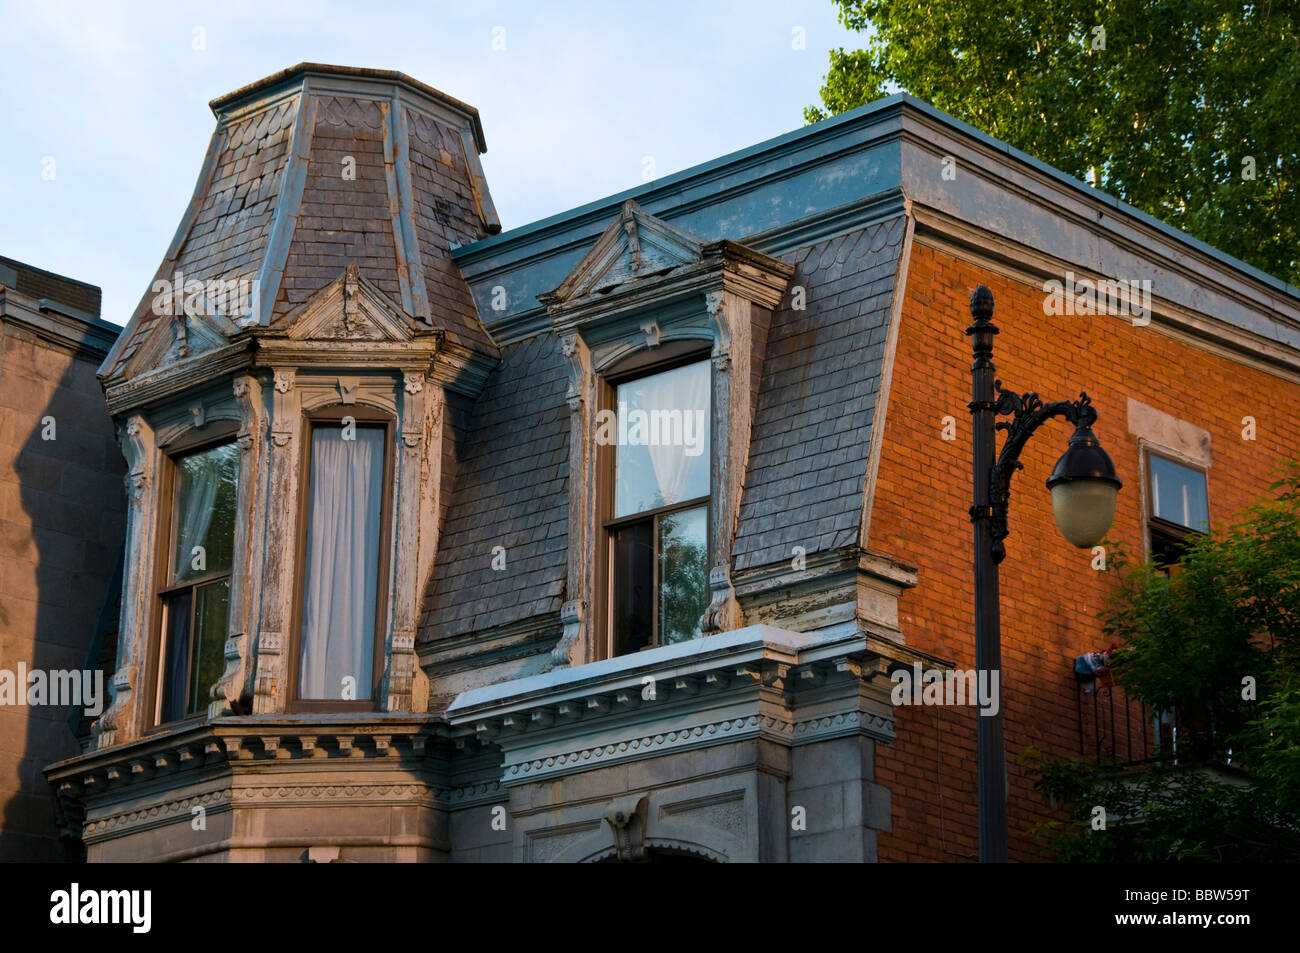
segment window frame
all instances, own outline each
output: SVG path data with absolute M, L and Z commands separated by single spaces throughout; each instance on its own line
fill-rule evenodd
M 613 529 L 650 521 L 655 551 L 652 561 L 653 593 L 652 642 L 639 651 L 659 647 L 659 564 L 658 537 L 659 521 L 662 516 L 703 506 L 706 512 L 706 571 L 713 565 L 714 479 L 715 416 L 711 341 L 693 339 L 665 344 L 657 352 L 641 351 L 627 357 L 598 376 L 598 410 L 617 411 L 617 389 L 619 385 L 696 363 L 708 364 L 710 383 L 708 424 L 710 433 L 709 492 L 706 496 L 619 517 L 614 516 L 617 444 L 595 446 L 597 475 L 596 506 L 599 537 L 595 562 L 595 614 L 597 625 L 598 660 L 616 658 L 611 614 L 613 606 L 611 595 L 614 586 Z
M 170 584 L 172 559 L 175 554 L 175 538 L 178 482 L 176 464 L 179 459 L 221 446 L 236 443 L 239 426 L 231 421 L 217 421 L 200 430 L 193 429 L 158 447 L 161 457 L 161 475 L 158 498 L 161 508 L 155 538 L 155 555 L 151 597 L 154 610 L 150 626 L 145 698 L 150 699 L 150 713 L 145 734 L 202 722 L 207 716 L 209 706 L 205 705 L 199 711 L 176 720 L 163 721 L 161 689 L 163 682 L 166 598 L 178 592 L 227 578 L 233 591 L 236 568 L 233 557 L 231 569 L 221 573 L 213 573 L 179 584 Z M 193 632 L 193 616 L 195 600 L 191 598 L 191 637 Z M 230 632 L 229 615 L 226 626 L 226 640 Z M 236 533 L 239 526 L 238 511 L 236 517 Z
M 300 449 L 293 596 L 287 645 L 288 651 L 284 685 L 285 713 L 368 712 L 387 709 L 380 706 L 379 687 L 382 681 L 385 639 L 384 624 L 389 611 L 390 593 L 386 584 L 391 562 L 390 558 L 396 423 L 393 415 L 381 409 L 361 404 L 333 404 L 304 413 L 301 421 L 302 445 Z M 358 427 L 376 427 L 383 430 L 384 455 L 381 480 L 380 532 L 378 548 L 372 678 L 369 699 L 349 701 L 340 699 L 304 699 L 299 696 L 301 673 L 301 630 L 306 584 L 306 564 L 310 511 L 312 438 L 317 427 L 328 425 L 341 426 L 343 418 L 352 416 Z
M 1155 562 L 1158 539 L 1162 549 L 1167 546 L 1181 550 L 1197 538 L 1205 536 L 1207 532 L 1155 515 L 1156 496 L 1151 464 L 1152 457 L 1157 457 L 1165 461 L 1200 474 L 1205 484 L 1206 518 L 1208 526 L 1211 512 L 1208 467 L 1165 448 L 1144 444 L 1142 448 L 1142 475 L 1145 494 L 1145 504 L 1143 510 L 1144 531 L 1148 561 Z M 1162 563 L 1166 566 L 1176 565 L 1178 560 Z

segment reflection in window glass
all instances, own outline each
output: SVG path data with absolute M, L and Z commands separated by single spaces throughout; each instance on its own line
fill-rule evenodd
M 182 582 L 230 570 L 232 566 L 239 453 L 237 444 L 229 443 L 176 460 L 176 509 L 177 521 L 174 532 L 175 548 L 172 562 L 173 582 Z
M 707 507 L 700 507 L 661 516 L 659 520 L 659 644 L 670 644 L 697 638 L 702 634 L 700 624 L 708 602 L 707 537 Z
M 644 377 L 619 385 L 616 390 L 618 441 L 616 452 L 614 517 L 627 516 L 707 496 L 710 484 L 710 362 L 704 361 Z
M 1202 532 L 1208 530 L 1208 512 L 1205 476 L 1202 472 L 1151 453 L 1149 460 L 1153 516 Z
M 161 592 L 163 611 L 158 717 L 160 725 L 205 711 L 211 688 L 220 678 L 224 669 L 224 644 L 227 637 L 237 501 L 239 452 L 236 444 L 229 443 L 174 459 L 174 485 L 170 555 L 167 584 Z

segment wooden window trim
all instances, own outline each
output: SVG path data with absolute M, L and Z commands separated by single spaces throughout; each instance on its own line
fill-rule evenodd
M 613 512 L 617 444 L 606 446 L 595 445 L 597 482 L 596 497 L 598 536 L 595 557 L 595 606 L 597 661 L 614 657 L 611 592 L 613 585 L 612 530 L 624 525 L 651 520 L 657 557 L 653 559 L 653 600 L 652 647 L 658 647 L 658 614 L 659 608 L 657 538 L 659 517 L 667 513 L 704 506 L 706 510 L 706 566 L 712 566 L 713 508 L 715 489 L 712 485 L 713 463 L 710 459 L 710 492 L 708 496 L 615 518 Z M 651 358 L 648 352 L 639 352 L 628 357 L 598 377 L 598 410 L 616 411 L 616 395 L 618 385 L 688 365 L 704 362 L 709 363 L 710 385 L 710 432 L 715 426 L 712 387 L 711 342 L 690 340 L 669 343 Z M 710 455 L 715 451 L 710 439 Z
M 148 734 L 202 722 L 207 716 L 206 707 L 199 712 L 181 719 L 165 722 L 161 720 L 161 677 L 164 660 L 162 652 L 164 609 L 164 598 L 180 590 L 219 580 L 224 577 L 233 579 L 234 571 L 214 574 L 174 586 L 168 583 L 175 544 L 173 537 L 176 523 L 176 459 L 234 442 L 239 426 L 231 421 L 218 421 L 202 429 L 190 429 L 158 448 L 162 455 L 161 476 L 157 504 L 162 511 L 158 514 L 151 599 L 153 610 L 148 632 L 144 697 L 151 706 L 143 734 Z
M 369 405 L 332 405 L 314 410 L 304 415 L 302 432 L 304 436 L 299 454 L 299 484 L 295 549 L 295 576 L 285 676 L 285 712 L 290 713 L 369 712 L 386 709 L 379 697 L 379 687 L 382 682 L 384 654 L 384 622 L 388 614 L 389 593 L 386 584 L 390 561 L 393 469 L 395 462 L 394 446 L 396 421 L 391 414 Z M 370 699 L 354 701 L 323 699 L 303 699 L 299 697 L 302 612 L 306 581 L 305 565 L 310 508 L 312 436 L 316 427 L 330 424 L 341 425 L 343 418 L 351 416 L 358 426 L 380 426 L 384 433 L 384 456 L 381 474 L 382 485 L 376 591 L 376 609 Z

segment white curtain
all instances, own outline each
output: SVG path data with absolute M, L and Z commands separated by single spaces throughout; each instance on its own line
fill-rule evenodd
M 373 665 L 384 446 L 384 430 L 357 427 L 353 439 L 344 440 L 344 429 L 327 426 L 313 428 L 305 585 L 301 639 L 301 672 L 299 696 L 304 699 L 342 699 L 345 677 L 354 679 L 356 701 L 370 698 Z
M 682 437 L 689 435 L 700 453 L 688 456 L 684 443 L 669 445 L 653 443 L 647 448 L 661 496 L 661 505 L 670 505 L 689 498 L 708 495 L 709 491 L 710 363 L 706 361 L 653 376 L 638 382 L 642 390 L 641 407 L 647 410 L 680 410 L 682 414 Z M 702 422 L 696 410 L 703 410 Z
M 179 517 L 177 530 L 174 575 L 178 581 L 203 574 L 192 569 L 193 547 L 204 545 L 213 516 L 216 498 L 222 479 L 225 460 L 222 453 L 222 447 L 207 452 L 195 454 L 180 461 L 181 481 L 178 496 Z

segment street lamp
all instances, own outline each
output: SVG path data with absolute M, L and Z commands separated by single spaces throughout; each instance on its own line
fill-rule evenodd
M 1042 424 L 1058 415 L 1076 427 L 1048 482 L 1057 527 L 1071 544 L 1089 549 L 1103 539 L 1112 522 L 1120 483 L 1112 462 L 1091 430 L 1098 414 L 1085 392 L 1077 401 L 1060 401 L 1044 405 L 1036 393 L 1018 394 L 1003 388 L 992 361 L 993 339 L 999 330 L 992 322 L 994 300 L 991 290 L 982 284 L 971 294 L 970 308 L 974 322 L 965 332 L 972 338 L 972 390 L 974 502 L 970 510 L 975 541 L 975 663 L 980 673 L 1001 671 L 1000 619 L 998 566 L 1004 558 L 1011 478 L 1023 466 L 1018 460 L 1025 443 Z M 1007 858 L 1006 782 L 1001 703 L 987 714 L 982 709 L 977 717 L 977 763 L 981 862 L 1004 862 Z M 1008 432 L 1001 452 L 996 454 L 996 430 Z M 995 421 L 1001 415 L 1012 415 L 1012 421 Z

